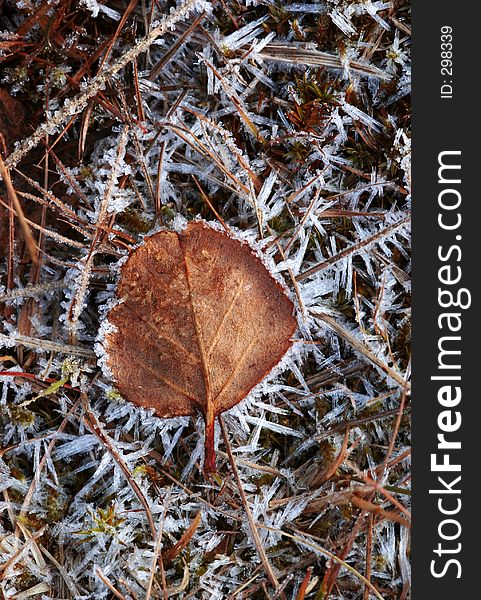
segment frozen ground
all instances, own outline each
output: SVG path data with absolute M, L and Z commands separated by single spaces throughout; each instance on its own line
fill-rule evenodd
M 3 182 L 0 186 L 1 405 L 0 496 L 0 595 L 6 598 L 164 599 L 284 598 L 322 600 L 405 599 L 409 597 L 410 403 L 410 122 L 409 5 L 403 1 L 334 0 L 305 3 L 224 0 L 211 4 L 202 0 L 173 3 L 146 0 L 20 1 L 0 0 L 0 122 Z M 298 312 L 297 344 L 278 370 L 243 402 L 223 416 L 229 444 L 216 429 L 218 475 L 207 480 L 202 473 L 204 424 L 201 417 L 162 420 L 124 401 L 100 366 L 97 342 L 105 326 L 105 312 L 114 300 L 119 265 L 146 234 L 161 227 L 173 228 L 198 216 L 239 229 L 284 281 Z M 237 464 L 238 478 L 230 465 L 229 452 Z

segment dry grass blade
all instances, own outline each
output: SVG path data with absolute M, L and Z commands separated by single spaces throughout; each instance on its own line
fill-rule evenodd
M 29 226 L 11 179 L 11 178 L 0 152 L 0 174 L 6 187 L 14 209 L 19 220 L 25 237 L 25 240 L 30 257 L 33 263 L 36 263 L 38 259 L 37 254 L 37 245 Z
M 188 528 L 184 533 L 181 538 L 173 547 L 166 551 L 162 554 L 164 565 L 168 566 L 182 551 L 189 543 L 199 526 L 201 519 L 201 512 L 199 511 L 194 518 Z
M 224 441 L 232 470 L 249 524 L 256 548 L 262 563 L 265 572 L 270 582 L 276 591 L 280 586 L 279 582 L 271 566 L 258 532 L 257 525 L 254 519 L 240 478 L 235 459 L 232 453 L 227 431 L 222 416 L 219 419 Z
M 156 572 L 157 563 L 159 564 L 161 575 L 162 588 L 164 599 L 167 600 L 168 596 L 167 587 L 163 557 L 161 551 L 162 540 L 164 529 L 165 519 L 169 506 L 171 495 L 171 490 L 169 490 L 168 495 L 164 503 L 163 513 L 158 532 L 157 532 L 152 560 L 151 571 L 147 587 L 145 600 L 150 600 L 152 593 Z
M 410 522 L 403 518 L 398 514 L 391 511 L 387 511 L 377 504 L 370 502 L 359 497 L 354 494 L 351 498 L 352 504 L 374 515 L 378 515 L 383 518 L 387 520 L 395 522 L 404 527 L 410 528 Z
M 390 74 L 374 66 L 357 61 L 348 61 L 346 65 L 339 56 L 325 52 L 320 51 L 301 43 L 294 43 L 287 45 L 279 43 L 269 43 L 259 53 L 262 58 L 269 61 L 287 63 L 299 65 L 307 65 L 315 67 L 325 67 L 335 69 L 345 69 L 347 65 L 348 68 L 356 73 L 385 80 L 391 79 Z
M 345 432 L 343 442 L 340 450 L 337 456 L 333 462 L 322 472 L 316 477 L 312 484 L 313 486 L 318 485 L 323 481 L 327 481 L 334 476 L 337 470 L 343 463 L 347 455 L 347 450 L 349 438 L 349 428 L 347 428 Z
M 74 414 L 81 401 L 77 400 L 72 406 L 58 428 L 54 437 L 50 441 L 44 454 L 40 461 L 34 477 L 24 498 L 19 517 L 22 517 L 26 515 L 37 487 L 41 478 L 42 472 L 58 440 L 58 436 L 67 427 L 70 416 Z

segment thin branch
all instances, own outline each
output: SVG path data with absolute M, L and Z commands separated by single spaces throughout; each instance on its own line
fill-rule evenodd
M 245 493 L 242 484 L 237 467 L 235 459 L 233 455 L 226 428 L 221 414 L 218 416 L 219 421 L 231 467 L 246 514 L 254 541 L 257 550 L 265 572 L 269 580 L 275 589 L 279 590 L 280 584 L 269 562 L 265 549 L 263 545 Z

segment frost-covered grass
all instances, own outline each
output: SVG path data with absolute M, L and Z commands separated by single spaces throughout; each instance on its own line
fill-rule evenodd
M 1 329 L 0 588 L 4 598 L 180 598 L 405 599 L 409 597 L 410 401 L 410 124 L 409 5 L 404 2 L 330 0 L 301 3 L 260 0 L 208 2 L 26 0 L 4 0 L 0 20 L 0 146 L 9 175 L 0 184 L 0 291 Z M 197 216 L 215 222 L 224 221 L 257 248 L 286 285 L 296 306 L 299 338 L 280 368 L 223 418 L 227 438 L 216 428 L 218 474 L 207 480 L 203 474 L 203 418 L 160 419 L 120 398 L 96 351 L 106 326 L 105 313 L 114 301 L 118 269 L 131 249 L 159 227 L 174 228 Z

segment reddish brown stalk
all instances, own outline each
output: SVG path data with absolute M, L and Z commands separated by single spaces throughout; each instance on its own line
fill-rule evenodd
M 224 441 L 232 470 L 244 508 L 249 524 L 253 538 L 265 572 L 270 582 L 276 591 L 280 588 L 280 584 L 270 564 L 264 547 L 260 538 L 259 533 L 248 502 L 238 471 L 235 459 L 233 455 L 228 436 L 222 416 L 220 414 L 219 420 Z
M 204 191 L 200 185 L 196 177 L 192 174 L 192 178 L 202 196 L 202 197 L 216 217 L 218 221 L 219 221 L 222 225 L 227 233 L 230 229 L 213 205 L 210 199 Z
M 29 226 L 11 179 L 10 175 L 6 167 L 0 152 L 0 173 L 7 189 L 8 194 L 16 213 L 23 231 L 24 232 L 25 242 L 31 259 L 34 264 L 37 262 L 37 245 Z
M 370 583 L 371 579 L 371 572 L 372 550 L 372 537 L 374 520 L 374 516 L 371 512 L 368 519 L 367 533 L 366 554 L 366 566 L 365 577 Z M 365 585 L 363 596 L 363 600 L 369 600 L 370 593 L 369 586 Z
M 164 553 L 162 553 L 163 562 L 165 566 L 168 566 L 182 551 L 190 542 L 200 524 L 201 520 L 201 510 L 195 516 L 188 528 L 181 537 L 177 543 Z
M 311 578 L 312 573 L 312 569 L 310 566 L 307 570 L 296 597 L 296 600 L 304 600 Z

